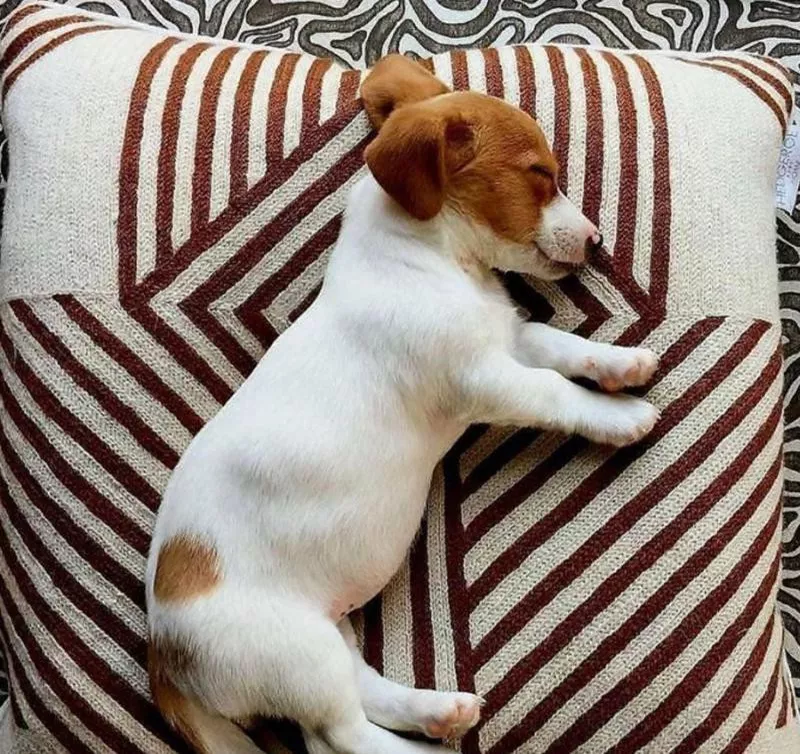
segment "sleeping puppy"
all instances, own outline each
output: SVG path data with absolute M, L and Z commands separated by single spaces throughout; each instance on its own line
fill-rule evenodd
M 260 715 L 290 718 L 300 723 L 311 754 L 418 754 L 449 751 L 439 744 L 408 740 L 389 731 L 416 731 L 430 738 L 459 737 L 479 720 L 480 699 L 472 694 L 411 689 L 384 679 L 361 659 L 347 615 L 377 594 L 398 570 L 420 524 L 434 467 L 471 422 L 496 423 L 579 434 L 594 441 L 619 446 L 637 442 L 653 428 L 659 412 L 647 401 L 627 395 L 590 391 L 570 381 L 571 376 L 591 378 L 607 391 L 646 384 L 658 364 L 652 351 L 596 343 L 521 319 L 491 270 L 512 270 L 551 280 L 572 273 L 602 241 L 597 229 L 557 188 L 558 165 L 534 119 L 500 100 L 469 92 L 454 93 L 418 64 L 397 55 L 380 61 L 361 87 L 364 105 L 379 134 L 364 153 L 369 172 L 353 189 L 321 292 L 309 310 L 276 341 L 238 392 L 192 442 L 171 477 L 156 524 L 146 577 L 150 635 L 149 668 L 153 697 L 166 718 L 200 752 L 243 754 L 260 751 L 234 722 Z

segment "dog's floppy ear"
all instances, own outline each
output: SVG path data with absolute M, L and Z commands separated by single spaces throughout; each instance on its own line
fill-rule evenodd
M 361 85 L 361 96 L 363 104 L 373 126 L 379 131 L 390 115 L 397 109 L 450 91 L 447 86 L 420 64 L 400 54 L 391 54 L 378 61 Z
M 365 150 L 365 161 L 374 177 L 384 190 L 410 214 L 418 220 L 429 220 L 439 213 L 443 206 L 448 176 L 470 159 L 473 151 L 473 135 L 471 126 L 457 116 L 448 115 L 421 104 L 403 108 L 388 119 L 376 138 Z

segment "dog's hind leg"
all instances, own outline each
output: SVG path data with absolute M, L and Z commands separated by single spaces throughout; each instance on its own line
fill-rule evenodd
M 173 680 L 181 691 L 212 713 L 233 720 L 259 714 L 288 718 L 299 723 L 312 743 L 314 754 L 442 754 L 449 750 L 437 745 L 406 740 L 370 722 L 363 709 L 351 652 L 335 623 L 306 604 L 268 594 L 241 594 L 220 592 L 198 608 L 192 623 L 193 644 L 199 648 L 196 668 Z M 178 620 L 187 627 L 188 621 Z
M 391 730 L 420 732 L 431 738 L 459 738 L 479 721 L 482 699 L 470 693 L 414 689 L 392 681 L 383 677 L 365 662 L 358 648 L 356 637 L 349 619 L 345 618 L 338 625 L 351 653 L 358 681 L 359 691 L 366 716 L 370 721 Z

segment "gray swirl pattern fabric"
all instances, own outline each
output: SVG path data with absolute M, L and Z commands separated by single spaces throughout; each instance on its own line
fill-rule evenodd
M 742 50 L 775 56 L 796 71 L 800 71 L 800 4 L 794 0 L 675 0 L 671 2 L 643 0 L 343 0 L 334 3 L 296 0 L 70 0 L 66 4 L 134 19 L 162 27 L 328 56 L 350 67 L 367 67 L 387 52 L 396 51 L 425 56 L 456 48 L 547 41 L 593 44 L 616 48 L 668 48 L 686 50 Z M 787 653 L 797 692 L 800 696 L 800 395 L 800 202 L 791 214 L 778 212 L 778 256 L 785 349 L 786 486 L 784 579 L 780 597 L 787 634 Z M 0 131 L 0 194 L 13 169 Z M 6 0 L 0 3 L 0 24 L 22 1 Z M 0 695 L 5 685 L 0 679 Z

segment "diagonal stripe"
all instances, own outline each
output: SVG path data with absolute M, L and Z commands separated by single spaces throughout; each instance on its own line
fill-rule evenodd
M 5 329 L 0 332 L 0 346 L 21 382 L 48 420 L 55 423 L 90 455 L 135 498 L 153 511 L 158 508 L 160 501 L 160 494 L 115 451 L 77 419 L 47 387 L 20 356 L 19 352 L 9 338 Z
M 122 704 L 139 720 L 157 736 L 165 734 L 168 726 L 152 714 L 152 704 L 133 690 L 124 679 L 119 678 L 103 661 L 87 648 L 73 630 L 51 607 L 37 591 L 20 565 L 3 532 L 0 527 L 0 552 L 31 610 L 41 623 L 47 626 L 52 639 L 83 672 L 101 689 Z M 20 613 L 20 599 L 12 595 L 7 584 L 0 580 L 0 598 L 6 606 L 7 614 L 32 659 L 37 671 L 75 715 L 93 732 L 120 754 L 138 754 L 139 748 L 128 739 L 119 728 L 67 683 L 68 672 L 57 665 L 58 658 L 49 656 L 38 642 L 29 626 L 29 620 Z
M 68 751 L 81 752 L 85 750 L 83 741 L 74 734 L 74 725 L 67 725 L 55 712 L 53 706 L 44 702 L 40 696 L 42 684 L 39 679 L 31 680 L 27 665 L 15 650 L 9 635 L 10 628 L 6 627 L 6 622 L 11 623 L 10 615 L 13 605 L 6 606 L 1 596 L 0 603 L 4 606 L 0 613 L 0 632 L 10 667 L 15 666 L 17 671 L 14 676 L 16 687 L 11 687 L 11 698 L 15 700 L 16 693 L 20 695 L 46 728 L 64 745 L 69 747 Z M 0 566 L 0 584 L 4 582 L 3 573 L 4 569 Z M 16 704 L 16 700 L 11 703 Z M 27 724 L 22 727 L 27 728 Z
M 194 153 L 194 167 L 192 193 L 192 234 L 198 233 L 203 226 L 208 223 L 211 217 L 212 171 L 217 111 L 222 83 L 234 57 L 240 50 L 236 47 L 225 47 L 218 51 L 205 78 L 199 111 L 197 135 Z
M 147 54 L 141 63 L 131 95 L 120 161 L 120 179 L 117 231 L 117 243 L 119 251 L 119 288 L 122 293 L 131 287 L 136 280 L 138 205 L 140 162 L 140 155 L 144 126 L 144 120 L 153 79 L 169 50 L 180 41 L 178 38 L 166 37 L 156 44 Z
M 96 24 L 71 30 L 55 38 L 34 52 L 8 74 L 5 78 L 0 96 L 0 103 L 5 101 L 11 88 L 22 73 L 41 58 L 63 44 L 77 37 L 90 33 L 113 30 L 117 27 L 109 25 Z
M 210 47 L 210 43 L 198 43 L 190 46 L 181 54 L 173 70 L 167 91 L 162 114 L 160 147 L 157 161 L 155 222 L 156 246 L 155 265 L 159 266 L 172 254 L 173 210 L 175 199 L 176 165 L 178 140 L 181 116 L 187 81 L 197 60 L 204 51 Z M 198 206 L 198 195 L 193 193 L 193 209 Z M 201 107 L 200 128 L 205 125 Z
M 234 100 L 234 107 L 230 154 L 230 201 L 233 205 L 246 193 L 248 186 L 249 145 L 250 130 L 253 126 L 251 118 L 253 95 L 257 78 L 263 62 L 269 53 L 268 51 L 258 51 L 249 55 L 238 85 Z
M 769 107 L 777 119 L 781 129 L 782 134 L 786 132 L 787 122 L 788 116 L 775 101 L 769 93 L 747 76 L 736 70 L 727 66 L 700 60 L 691 60 L 686 58 L 678 57 L 676 59 L 684 63 L 714 70 L 724 74 L 734 79 L 745 87 Z
M 780 505 L 776 507 L 768 522 L 754 539 L 745 556 L 732 568 L 728 577 L 714 588 L 681 623 L 679 627 L 642 660 L 631 673 L 600 699 L 573 723 L 571 727 L 548 748 L 548 752 L 556 752 L 568 742 L 570 746 L 579 746 L 588 741 L 599 728 L 640 693 L 652 680 L 684 650 L 720 607 L 732 598 L 743 581 L 756 565 L 771 540 L 780 521 Z M 780 559 L 776 557 L 761 584 L 720 642 L 709 650 L 698 665 L 698 683 L 707 682 L 710 664 L 712 674 L 718 669 L 721 659 L 730 655 L 755 619 L 773 587 L 779 571 Z M 642 740 L 646 742 L 652 737 L 648 732 L 642 734 Z M 637 746 L 628 749 L 621 745 L 622 750 L 638 751 Z M 685 678 L 694 679 L 693 671 Z M 629 734 L 633 741 L 638 736 Z M 661 724 L 657 720 L 653 728 Z
M 46 6 L 35 4 L 29 4 L 15 11 L 8 17 L 2 30 L 3 37 L 7 37 L 13 28 L 27 17 L 45 10 L 50 10 Z M 0 71 L 2 71 L 2 67 L 0 64 Z
M 0 395 L 5 413 L 14 423 L 50 469 L 57 479 L 100 520 L 107 522 L 119 534 L 120 538 L 141 554 L 146 553 L 149 545 L 149 533 L 143 530 L 91 485 L 64 459 L 36 425 L 22 409 L 10 389 L 4 377 L 0 376 Z M 19 466 L 13 473 L 21 482 L 25 475 L 18 472 L 25 467 L 7 447 L 3 448 L 8 460 L 15 459 Z M 51 516 L 56 509 L 49 509 L 48 503 L 54 504 L 43 493 L 40 500 L 44 506 L 43 513 Z M 101 553 L 92 553 L 93 558 L 99 558 Z M 31 495 L 31 491 L 26 489 L 27 494 Z
M 549 603 L 623 534 L 627 527 L 619 527 L 619 521 L 635 519 L 635 511 L 645 508 L 661 490 L 668 489 L 683 477 L 685 468 L 693 468 L 713 452 L 716 444 L 732 427 L 736 426 L 769 387 L 770 383 L 766 377 L 750 386 L 723 418 L 706 432 L 702 441 L 689 448 L 638 495 L 627 503 L 604 527 L 585 541 L 571 556 L 556 567 L 486 634 L 475 650 L 481 664 L 496 653 L 503 643 Z M 575 508 L 584 506 L 636 459 L 644 455 L 645 447 L 639 445 L 623 449 L 582 483 L 553 510 L 499 557 L 475 583 L 469 593 L 474 604 L 486 597 L 493 584 L 487 574 L 497 569 L 499 561 L 513 561 L 515 569 L 530 551 L 536 548 L 574 513 Z M 758 342 L 765 329 L 764 323 L 754 323 L 741 337 L 735 347 L 703 375 L 681 396 L 667 407 L 646 444 L 650 446 L 680 423 L 707 394 L 716 387 L 720 376 L 728 374 L 733 365 L 746 357 Z M 766 371 L 774 376 L 780 367 L 780 354 L 776 352 Z M 502 682 L 503 688 L 511 684 L 510 676 Z M 500 573 L 509 573 L 505 567 Z M 504 692 L 501 699 L 509 698 Z
M 40 23 L 31 26 L 21 33 L 8 44 L 0 60 L 0 76 L 8 72 L 25 49 L 41 36 L 74 24 L 90 22 L 89 18 L 79 15 L 69 15 L 49 19 Z M 15 20 L 20 21 L 27 14 L 20 13 L 21 18 Z
M 585 50 L 575 47 L 575 53 L 580 61 L 585 95 L 585 115 L 587 124 L 585 142 L 584 178 L 582 211 L 594 224 L 599 224 L 600 207 L 602 203 L 602 188 L 604 157 L 603 120 L 604 122 L 603 105 L 597 68 L 592 55 Z
M 32 527 L 23 511 L 27 504 L 27 500 L 17 501 L 17 495 L 13 494 L 8 486 L 11 480 L 0 479 L 0 495 L 4 501 L 4 512 L 10 523 L 23 539 L 33 556 L 48 572 L 61 593 L 82 612 L 91 616 L 96 625 L 127 649 L 141 644 L 141 635 L 130 627 L 130 616 L 126 613 L 126 620 L 121 619 L 109 606 L 109 594 L 114 592 L 113 581 L 115 576 L 126 571 L 112 560 L 110 564 L 101 560 L 89 561 L 84 560 L 85 569 L 92 574 L 93 584 L 87 587 L 79 581 L 70 569 L 82 566 L 71 561 L 69 569 L 59 558 L 51 542 L 44 541 Z M 140 582 L 137 578 L 135 595 L 130 596 L 124 593 L 128 599 L 123 604 L 123 610 L 130 610 L 132 605 L 139 605 L 142 599 Z M 4 455 L 7 449 L 7 439 L 2 435 L 2 448 Z M 79 551 L 73 540 L 71 544 L 74 553 Z M 8 462 L 9 469 L 13 474 L 12 463 Z M 63 552 L 64 547 L 58 547 L 58 554 Z M 24 485 L 17 479 L 23 489 Z
M 738 700 L 741 699 L 747 687 L 752 681 L 764 661 L 774 626 L 774 616 L 765 626 L 752 652 L 737 676 L 708 716 L 697 726 L 672 750 L 672 754 L 691 754 L 700 750 L 705 743 L 730 716 L 734 709 Z
M 177 464 L 178 454 L 159 437 L 151 428 L 135 411 L 114 394 L 104 382 L 88 369 L 66 347 L 36 316 L 28 304 L 21 300 L 10 302 L 12 310 L 31 335 L 59 364 L 74 382 L 92 396 L 114 420 L 129 431 L 132 439 L 143 447 L 168 468 L 172 468 Z
M 571 107 L 569 89 L 569 81 L 564 60 L 564 54 L 562 50 L 549 44 L 545 49 L 552 77 L 554 92 L 553 110 L 555 119 L 555 126 L 552 147 L 554 153 L 559 162 L 559 184 L 562 192 L 568 193 L 569 154 Z
M 776 664 L 769 684 L 761 698 L 729 744 L 723 750 L 722 754 L 744 754 L 767 716 L 776 691 L 781 673 L 783 659 L 782 653 L 778 653 Z
M 602 466 L 555 508 L 550 516 L 545 518 L 514 543 L 514 548 L 503 553 L 473 584 L 470 593 L 475 602 L 479 602 L 486 597 L 501 576 L 518 568 L 527 553 L 537 548 L 574 515 L 577 501 L 583 501 L 584 505 L 646 451 L 643 445 L 614 454 L 610 462 Z M 726 375 L 739 360 L 740 356 L 729 353 L 710 369 L 669 408 L 675 412 L 674 419 L 663 419 L 655 428 L 656 438 L 662 437 L 711 390 L 721 376 Z M 566 443 L 538 469 L 528 477 L 524 488 L 514 493 L 521 499 L 529 496 L 541 486 L 544 478 L 551 477 L 556 469 L 564 465 L 589 444 L 580 438 L 573 438 Z M 709 319 L 692 326 L 685 337 L 664 355 L 662 373 L 680 364 L 687 355 L 721 325 L 721 319 Z M 764 323 L 754 325 L 744 334 L 735 347 L 742 349 L 742 357 L 751 351 L 767 328 Z M 480 523 L 477 518 L 468 530 L 472 542 L 476 542 L 488 529 L 486 520 Z
M 190 433 L 195 434 L 201 429 L 205 422 L 186 401 L 182 396 L 165 384 L 158 374 L 135 352 L 106 327 L 73 296 L 68 294 L 62 294 L 54 297 L 69 318 L 87 334 L 93 342 L 125 369 L 130 375 L 177 419 Z
M 489 713 L 516 693 L 522 685 L 542 670 L 553 657 L 599 615 L 647 569 L 672 548 L 691 527 L 701 520 L 744 474 L 762 446 L 775 431 L 780 418 L 780 406 L 776 405 L 770 417 L 733 462 L 689 505 L 621 567 L 517 664 L 504 680 L 486 695 Z M 531 709 L 517 727 L 526 738 L 541 728 L 555 712 L 655 621 L 663 610 L 667 609 L 678 593 L 689 585 L 720 553 L 755 513 L 772 487 L 781 467 L 779 458 L 747 501 L 710 541 L 693 555 L 613 633 L 606 637 L 590 655 L 541 702 Z M 612 518 L 606 526 L 612 527 L 620 525 Z M 629 516 L 618 516 L 619 520 L 630 520 Z M 514 740 L 514 730 L 508 734 Z M 505 736 L 502 741 L 511 746 Z
M 719 56 L 710 56 L 705 59 L 709 60 L 729 63 L 733 65 L 741 67 L 760 79 L 773 88 L 778 96 L 782 98 L 786 112 L 791 113 L 793 106 L 792 90 L 783 82 L 762 68 L 744 59 L 735 57 L 721 55 Z

